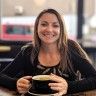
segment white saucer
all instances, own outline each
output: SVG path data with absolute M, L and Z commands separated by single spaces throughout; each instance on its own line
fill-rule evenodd
M 56 96 L 56 94 L 39 94 L 33 93 L 28 91 L 28 92 L 30 95 L 39 96 Z

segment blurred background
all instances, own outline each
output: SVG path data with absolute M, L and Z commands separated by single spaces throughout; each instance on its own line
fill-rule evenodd
M 88 54 L 91 59 L 92 59 L 93 65 L 96 69 L 96 0 L 0 0 L 0 71 L 6 66 L 14 59 L 16 55 L 20 50 L 22 46 L 31 41 L 32 41 L 33 37 L 34 23 L 37 16 L 43 9 L 49 8 L 53 8 L 60 12 L 65 22 L 67 29 L 69 38 L 70 38 L 79 42 L 82 47 Z

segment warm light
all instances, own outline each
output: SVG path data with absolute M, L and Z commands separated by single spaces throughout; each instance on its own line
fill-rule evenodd
M 37 6 L 41 6 L 44 5 L 44 4 L 46 0 L 34 0 L 34 1 Z
M 0 52 L 4 52 L 12 50 L 11 49 L 11 47 L 9 46 L 4 46 L 0 45 Z

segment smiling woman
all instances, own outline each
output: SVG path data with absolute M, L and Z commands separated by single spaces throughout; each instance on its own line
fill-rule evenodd
M 61 96 L 65 94 L 71 94 L 80 92 L 85 91 L 96 89 L 96 71 L 93 67 L 91 63 L 91 61 L 88 57 L 88 56 L 78 43 L 68 38 L 66 32 L 65 28 L 66 29 L 60 14 L 55 10 L 53 9 L 45 9 L 47 10 L 43 10 L 37 17 L 35 22 L 34 31 L 34 41 L 30 44 L 29 44 L 25 47 L 23 47 L 14 60 L 10 64 L 10 65 L 5 68 L 0 74 L 0 86 L 1 86 L 16 90 L 20 93 L 23 94 L 27 93 L 31 86 L 32 82 L 33 76 L 38 75 L 47 75 L 49 76 L 51 81 L 54 81 L 50 83 L 48 83 L 48 87 L 55 91 L 57 95 L 57 96 Z M 78 79 L 77 71 L 78 73 L 78 70 L 81 74 L 82 79 Z M 6 82 L 6 83 L 4 82 L 5 80 Z
M 57 18 L 54 14 L 47 13 L 43 15 L 40 19 L 38 26 L 38 35 L 41 40 L 46 43 L 50 44 L 51 42 L 54 43 L 52 42 L 57 41 L 60 35 L 60 27 L 59 22 Z

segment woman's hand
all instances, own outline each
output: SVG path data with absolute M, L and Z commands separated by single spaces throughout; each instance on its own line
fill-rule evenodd
M 18 92 L 23 94 L 27 92 L 29 89 L 31 85 L 30 80 L 32 80 L 32 76 L 25 76 L 17 80 L 17 88 Z
M 50 77 L 51 80 L 57 82 L 55 83 L 49 83 L 49 85 L 52 90 L 56 90 L 58 93 L 57 92 L 56 96 L 61 96 L 67 93 L 68 85 L 68 84 L 64 78 L 63 80 L 63 78 L 53 74 L 51 74 Z

